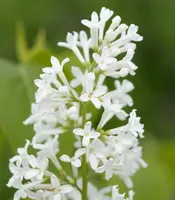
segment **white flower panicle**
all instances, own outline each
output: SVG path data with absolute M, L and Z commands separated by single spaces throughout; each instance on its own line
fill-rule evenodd
M 25 120 L 24 125 L 33 124 L 35 134 L 31 142 L 27 140 L 24 148 L 18 148 L 18 154 L 10 159 L 9 167 L 12 175 L 7 185 L 9 187 L 13 187 L 17 190 L 14 196 L 14 200 L 17 200 L 26 198 L 40 200 L 99 200 L 133 200 L 134 192 L 130 190 L 126 199 L 124 194 L 119 194 L 118 188 L 117 184 L 99 190 L 88 179 L 89 172 L 94 176 L 103 177 L 108 180 L 115 176 L 120 177 L 125 183 L 128 188 L 132 188 L 133 184 L 131 178 L 140 167 L 146 167 L 147 165 L 142 158 L 142 148 L 139 144 L 139 139 L 143 137 L 144 127 L 136 113 L 134 108 L 129 115 L 125 110 L 125 106 L 133 106 L 133 100 L 129 93 L 134 89 L 134 85 L 129 81 L 125 79 L 122 82 L 118 79 L 130 75 L 134 76 L 138 67 L 132 62 L 136 47 L 135 42 L 141 41 L 142 37 L 137 33 L 138 29 L 137 25 L 132 24 L 128 26 L 122 23 L 119 16 L 113 16 L 113 11 L 103 7 L 99 15 L 95 12 L 91 13 L 91 20 L 82 20 L 81 23 L 90 29 L 89 35 L 84 31 L 68 33 L 66 38 L 66 42 L 59 42 L 58 45 L 69 49 L 73 52 L 80 62 L 76 66 L 72 65 L 70 70 L 73 76 L 72 80 L 69 79 L 65 72 L 64 68 L 71 66 L 71 60 L 67 58 L 60 62 L 56 57 L 51 56 L 51 66 L 44 68 L 40 78 L 34 81 L 38 89 L 35 94 L 36 102 L 31 105 L 31 116 Z M 74 149 L 74 154 L 68 156 L 66 152 L 62 152 L 62 146 L 59 141 L 64 135 L 67 136 L 67 141 L 64 137 L 66 147 Z M 122 120 L 125 125 L 108 128 L 107 124 L 113 117 L 117 120 Z M 113 90 L 109 89 L 105 82 L 108 77 L 115 78 Z M 63 164 L 67 164 L 71 165 L 72 172 L 68 172 L 64 169 Z M 101 115 L 98 123 L 94 123 L 92 117 Z M 30 148 L 36 149 L 36 155 L 30 154 Z M 111 24 L 107 27 L 106 23 L 112 18 Z M 94 110 L 100 110 L 98 115 L 94 114 Z M 74 144 L 72 139 L 72 135 L 75 139 Z M 72 147 L 70 147 L 70 141 L 72 141 Z M 93 109 L 90 109 L 90 104 Z

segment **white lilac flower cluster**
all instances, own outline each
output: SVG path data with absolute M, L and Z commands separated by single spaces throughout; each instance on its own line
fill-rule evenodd
M 129 74 L 134 76 L 137 67 L 132 61 L 135 52 L 136 46 L 135 42 L 141 41 L 142 37 L 137 33 L 138 29 L 137 25 L 132 24 L 128 26 L 122 23 L 120 16 L 115 16 L 112 20 L 111 24 L 106 28 L 106 24 L 113 15 L 113 11 L 103 7 L 99 15 L 95 12 L 92 13 L 91 20 L 82 20 L 81 23 L 90 29 L 90 38 L 85 31 L 67 33 L 66 42 L 59 42 L 58 45 L 70 49 L 80 61 L 78 66 L 71 66 L 72 80 L 68 80 L 63 68 L 69 62 L 69 58 L 65 58 L 61 63 L 55 56 L 51 56 L 51 67 L 47 67 L 43 69 L 43 74 L 40 75 L 40 79 L 35 80 L 35 85 L 39 88 L 35 94 L 36 102 L 32 104 L 31 115 L 23 124 L 33 124 L 35 133 L 31 142 L 27 140 L 24 148 L 18 148 L 18 155 L 11 158 L 9 166 L 10 170 L 13 175 L 6 186 L 13 187 L 17 190 L 14 196 L 14 200 L 24 199 L 26 198 L 40 200 L 99 200 L 132 200 L 134 195 L 134 191 L 129 191 L 128 198 L 123 194 L 119 194 L 117 185 L 106 187 L 100 190 L 96 188 L 94 184 L 87 179 L 89 171 L 94 177 L 97 173 L 108 180 L 115 176 L 119 176 L 125 183 L 129 189 L 133 186 L 131 178 L 140 167 L 146 167 L 146 163 L 142 159 L 142 149 L 139 145 L 138 139 L 143 137 L 144 128 L 140 122 L 140 118 L 136 116 L 136 109 L 129 114 L 124 111 L 125 106 L 133 106 L 133 100 L 129 94 L 134 88 L 133 84 L 129 81 L 125 79 L 121 82 L 119 78 L 124 78 Z M 69 137 L 74 134 L 76 142 L 73 144 L 75 151 L 73 155 L 61 154 L 59 140 L 65 134 Z M 128 118 L 126 125 L 106 130 L 105 126 L 113 117 L 123 121 Z M 92 121 L 92 115 L 91 110 L 87 108 L 90 104 L 102 114 L 97 126 L 95 127 Z M 109 90 L 104 81 L 109 77 L 114 78 L 114 90 Z M 72 175 L 68 175 L 62 166 L 64 161 L 72 166 Z M 30 154 L 28 149 L 31 147 L 37 151 L 36 155 Z M 54 171 L 50 165 L 54 165 L 57 171 Z

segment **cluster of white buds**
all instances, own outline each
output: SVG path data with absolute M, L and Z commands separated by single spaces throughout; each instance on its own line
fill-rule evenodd
M 31 142 L 27 141 L 24 148 L 18 148 L 18 155 L 11 158 L 9 166 L 10 170 L 13 175 L 10 179 L 7 185 L 17 189 L 13 200 L 25 199 L 26 198 L 40 200 L 126 200 L 133 200 L 134 192 L 129 190 L 127 199 L 124 194 L 119 194 L 117 185 L 113 185 L 99 189 L 95 185 L 95 179 L 89 180 L 89 174 L 97 179 L 101 177 L 108 180 L 115 176 L 120 177 L 125 183 L 128 188 L 132 188 L 133 184 L 131 178 L 140 167 L 147 167 L 146 163 L 142 159 L 142 147 L 139 146 L 138 138 L 143 138 L 143 126 L 140 122 L 140 118 L 136 116 L 136 109 L 129 114 L 124 111 L 125 106 L 133 106 L 133 101 L 131 97 L 128 93 L 134 89 L 133 84 L 127 80 L 119 81 L 119 78 L 135 74 L 137 67 L 132 61 L 133 56 L 136 48 L 135 42 L 141 41 L 142 37 L 137 33 L 138 29 L 137 25 L 132 24 L 128 26 L 122 23 L 120 16 L 115 16 L 108 28 L 106 24 L 113 15 L 113 11 L 103 7 L 99 15 L 95 12 L 92 13 L 91 20 L 82 20 L 82 24 L 90 29 L 90 39 L 85 31 L 75 32 L 67 34 L 66 42 L 59 42 L 58 45 L 65 47 L 71 50 L 79 60 L 79 66 L 71 66 L 72 80 L 69 80 L 63 68 L 70 59 L 66 58 L 61 62 L 55 57 L 51 56 L 51 67 L 47 67 L 43 69 L 43 74 L 40 75 L 40 79 L 35 80 L 35 85 L 39 88 L 35 94 L 36 102 L 32 104 L 31 116 L 23 124 L 33 124 L 35 133 Z M 69 141 L 72 134 L 76 138 L 72 145 L 73 150 L 72 155 L 68 155 L 62 152 L 59 140 L 66 133 Z M 105 126 L 114 116 L 118 120 L 127 121 L 126 125 L 109 129 Z M 97 125 L 93 124 L 92 118 L 93 114 L 89 108 L 90 104 L 102 114 L 100 119 Z M 114 85 L 115 89 L 111 90 L 105 85 L 105 80 L 109 77 L 115 78 Z M 71 166 L 71 173 L 66 171 L 63 167 L 63 161 Z M 29 153 L 30 146 L 37 151 L 35 155 Z

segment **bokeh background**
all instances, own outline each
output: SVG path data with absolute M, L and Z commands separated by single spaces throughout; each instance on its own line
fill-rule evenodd
M 80 22 L 81 19 L 90 18 L 90 13 L 95 10 L 99 12 L 100 8 L 104 6 L 114 10 L 116 14 L 120 15 L 126 24 L 134 23 L 139 26 L 139 33 L 144 36 L 144 41 L 138 45 L 134 61 L 139 67 L 136 76 L 129 78 L 135 83 L 135 90 L 131 93 L 135 102 L 134 106 L 145 125 L 145 139 L 141 141 L 144 148 L 144 158 L 149 164 L 148 169 L 141 169 L 133 178 L 135 186 L 134 189 L 136 193 L 135 200 L 175 200 L 175 91 L 175 0 L 113 0 L 85 1 L 79 0 L 73 1 L 63 0 L 0 0 L 0 199 L 7 200 L 13 199 L 13 190 L 6 187 L 10 174 L 8 167 L 8 159 L 16 153 L 16 148 L 25 144 L 25 138 L 31 139 L 33 133 L 32 128 L 23 126 L 22 122 L 30 114 L 30 105 L 34 98 L 35 86 L 34 88 L 33 79 L 38 77 L 42 67 L 49 65 L 49 58 L 52 54 L 62 58 L 69 55 L 65 49 L 59 48 L 56 45 L 58 41 L 64 41 L 67 32 L 75 31 L 79 31 L 83 28 Z M 120 183 L 122 192 L 126 191 L 122 183 Z

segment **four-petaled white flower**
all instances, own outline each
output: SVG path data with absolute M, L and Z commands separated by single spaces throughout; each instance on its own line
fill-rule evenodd
M 54 79 L 57 73 L 58 75 L 63 83 L 64 83 L 65 86 L 61 86 L 61 84 L 59 88 L 62 89 L 62 88 L 66 88 L 68 87 L 69 89 L 69 84 L 66 78 L 66 77 L 63 72 L 63 68 L 66 63 L 69 62 L 70 59 L 69 58 L 65 58 L 62 62 L 61 65 L 58 59 L 56 57 L 52 56 L 51 57 L 51 61 L 52 67 L 47 67 L 43 69 L 43 72 L 47 74 L 47 73 L 49 74 L 53 74 Z M 66 90 L 64 89 L 63 89 L 64 91 Z
M 85 71 L 84 75 L 80 68 L 73 66 L 72 66 L 71 70 L 73 75 L 74 75 L 75 78 L 70 82 L 72 83 L 70 83 L 73 88 L 75 88 L 79 86 L 80 85 L 82 85 L 83 87 L 84 83 L 85 78 L 86 80 L 87 71 Z
M 121 84 L 120 81 L 116 80 L 115 83 L 116 90 L 114 90 L 110 92 L 108 92 L 108 94 L 112 99 L 117 100 L 123 105 L 123 107 L 127 105 L 132 106 L 133 104 L 133 100 L 130 95 L 126 94 L 130 92 L 134 89 L 134 85 L 131 82 L 127 80 L 123 80 L 123 81 Z
M 91 39 L 92 45 L 93 48 L 97 48 L 98 46 L 98 31 L 100 27 L 100 24 L 98 14 L 95 12 L 94 11 L 91 15 L 91 21 L 87 20 L 83 20 L 81 21 L 83 25 L 88 26 L 86 27 L 90 28 Z
M 84 88 L 85 91 L 84 92 L 80 97 L 80 100 L 84 102 L 91 101 L 96 108 L 99 109 L 101 108 L 101 104 L 100 97 L 104 95 L 106 93 L 107 89 L 107 88 L 102 86 L 98 88 L 97 87 L 94 91 L 95 81 L 94 83 L 95 79 L 95 74 L 93 73 L 88 73 L 85 81 Z
M 113 174 L 115 169 L 119 168 L 121 165 L 121 163 L 115 163 L 114 159 L 112 158 L 111 158 L 107 160 L 105 158 L 104 161 L 103 165 L 97 168 L 96 171 L 97 173 L 101 173 L 105 172 L 106 173 L 105 177 L 108 181 L 112 176 Z
M 80 128 L 77 128 L 73 130 L 73 133 L 80 136 L 83 136 L 82 144 L 83 146 L 87 146 L 89 144 L 90 140 L 90 139 L 94 139 L 99 137 L 100 135 L 99 133 L 93 130 L 91 130 L 92 123 L 89 121 L 87 122 L 86 123 L 84 127 L 84 129 Z
M 49 199 L 59 200 L 63 199 L 61 197 L 61 193 L 62 194 L 70 193 L 73 189 L 70 185 L 60 185 L 60 181 L 59 180 L 56 176 L 52 175 L 51 178 L 51 182 L 52 186 L 51 191 L 47 196 L 49 197 Z
M 108 67 L 108 65 L 112 64 L 118 61 L 117 60 L 117 59 L 111 56 L 109 52 L 110 52 L 108 47 L 106 46 L 105 46 L 102 51 L 101 55 L 97 54 L 98 53 L 93 53 L 93 57 L 96 62 L 101 70 L 106 70 Z
M 134 136 L 136 136 L 137 138 L 138 134 L 141 138 L 145 137 L 143 136 L 144 128 L 143 130 L 144 126 L 144 125 L 140 123 L 140 117 L 137 117 L 136 114 L 136 110 L 133 110 L 130 114 L 130 116 L 128 124 L 127 123 L 126 128 L 127 130 L 132 132 Z
M 102 128 L 113 116 L 115 116 L 121 120 L 125 120 L 128 115 L 127 114 L 123 109 L 122 111 L 122 106 L 124 106 L 117 101 L 112 102 L 112 100 L 109 96 L 108 93 L 107 95 L 103 97 L 103 101 L 102 106 L 103 104 L 104 111 L 103 113 L 100 121 L 98 127 Z
M 58 73 L 63 70 L 63 66 L 68 62 L 69 62 L 70 59 L 69 58 L 65 58 L 61 63 L 59 61 L 56 57 L 52 56 L 51 57 L 51 61 L 52 67 L 47 67 L 43 69 L 43 72 L 48 73 L 52 73 L 50 74 L 54 73 Z
M 88 153 L 87 151 L 87 155 L 89 159 L 90 164 L 93 170 L 97 170 L 95 169 L 97 168 L 99 164 L 101 159 L 105 159 L 106 153 L 106 147 L 104 143 L 100 140 L 99 139 L 95 139 L 89 147 L 88 149 L 87 147 Z
M 140 117 L 137 117 L 136 115 L 136 111 L 135 109 L 130 113 L 130 117 L 128 121 L 128 124 L 124 126 L 122 126 L 118 128 L 111 129 L 110 132 L 112 135 L 116 133 L 116 132 L 120 132 L 121 130 L 127 133 L 128 132 L 132 133 L 134 137 L 137 137 L 139 134 L 140 139 L 141 138 L 145 137 L 143 136 L 144 128 L 143 130 L 144 126 L 144 125 L 140 123 Z
M 75 32 L 72 34 L 73 33 L 68 33 L 66 39 L 67 43 L 63 42 L 59 42 L 58 45 L 59 46 L 65 47 L 71 49 L 80 61 L 80 62 L 84 63 L 85 61 L 77 46 L 78 44 L 78 34 L 79 33 Z
M 41 160 L 37 160 L 36 157 L 35 157 L 32 155 L 31 154 L 29 160 L 29 164 L 30 164 L 32 168 L 31 168 L 26 172 L 24 177 L 25 177 L 26 180 L 28 180 L 32 178 L 36 177 L 37 180 L 42 180 L 42 179 L 44 175 L 46 170 L 47 170 L 48 166 L 48 159 L 44 158 Z

